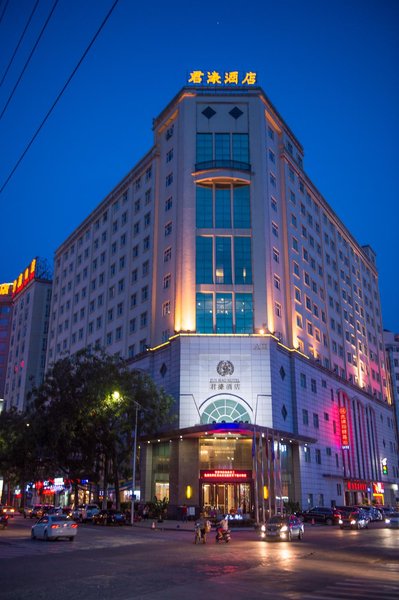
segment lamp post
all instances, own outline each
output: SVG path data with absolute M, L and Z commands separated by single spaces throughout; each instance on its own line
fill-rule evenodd
M 136 469 L 137 447 L 137 439 L 138 417 L 138 411 L 141 406 L 136 402 L 134 402 L 135 406 L 135 420 L 134 429 L 133 452 L 132 477 L 132 485 L 131 508 L 131 525 L 134 525 L 135 501 L 135 489 Z

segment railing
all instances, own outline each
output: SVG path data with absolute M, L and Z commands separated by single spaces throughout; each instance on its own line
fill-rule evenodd
M 239 161 L 231 160 L 225 160 L 221 159 L 219 160 L 215 160 L 196 163 L 195 168 L 196 171 L 225 168 L 243 171 L 250 171 L 252 166 L 248 163 Z

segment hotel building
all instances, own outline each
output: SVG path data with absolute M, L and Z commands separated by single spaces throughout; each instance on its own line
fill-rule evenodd
M 144 369 L 176 399 L 176 429 L 141 441 L 141 498 L 169 497 L 171 510 L 184 503 L 246 513 L 279 509 L 283 501 L 297 502 L 303 507 L 371 501 L 394 503 L 399 475 L 398 450 L 391 397 L 387 381 L 376 258 L 371 246 L 360 246 L 305 173 L 303 147 L 265 94 L 247 75 L 239 85 L 207 84 L 199 71 L 190 76 L 199 83 L 184 87 L 153 122 L 154 146 L 56 251 L 47 363 L 85 347 L 102 346 L 129 359 L 133 368 Z M 383 474 L 383 460 L 390 465 L 389 475 Z
M 18 277 L 12 284 L 12 311 L 11 332 L 8 353 L 5 387 L 5 409 L 9 410 L 13 408 L 22 411 L 27 408 L 28 398 L 32 388 L 41 384 L 44 376 L 49 323 L 52 283 L 48 266 L 43 259 L 33 259 L 31 263 Z

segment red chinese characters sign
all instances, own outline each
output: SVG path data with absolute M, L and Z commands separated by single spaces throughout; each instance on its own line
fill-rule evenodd
M 344 407 L 340 407 L 339 411 L 340 421 L 341 432 L 342 448 L 349 448 L 349 432 L 348 428 L 347 409 Z
M 347 490 L 350 491 L 361 491 L 366 492 L 367 490 L 367 483 L 358 481 L 347 481 Z
M 26 268 L 24 272 L 20 273 L 17 279 L 13 282 L 12 287 L 12 291 L 14 297 L 20 292 L 27 286 L 29 282 L 33 280 L 35 276 L 35 274 L 37 259 L 33 259 L 30 265 Z
M 240 481 L 248 481 L 252 479 L 252 472 L 249 470 L 223 469 L 218 469 L 214 470 L 200 470 L 200 478 L 204 480 L 217 481 L 229 481 L 233 482 Z

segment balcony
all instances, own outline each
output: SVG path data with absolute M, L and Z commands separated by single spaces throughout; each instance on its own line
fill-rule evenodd
M 234 160 L 224 160 L 220 159 L 196 163 L 193 175 L 194 181 L 196 183 L 206 183 L 210 184 L 215 182 L 224 183 L 233 183 L 250 184 L 251 178 L 251 164 Z

